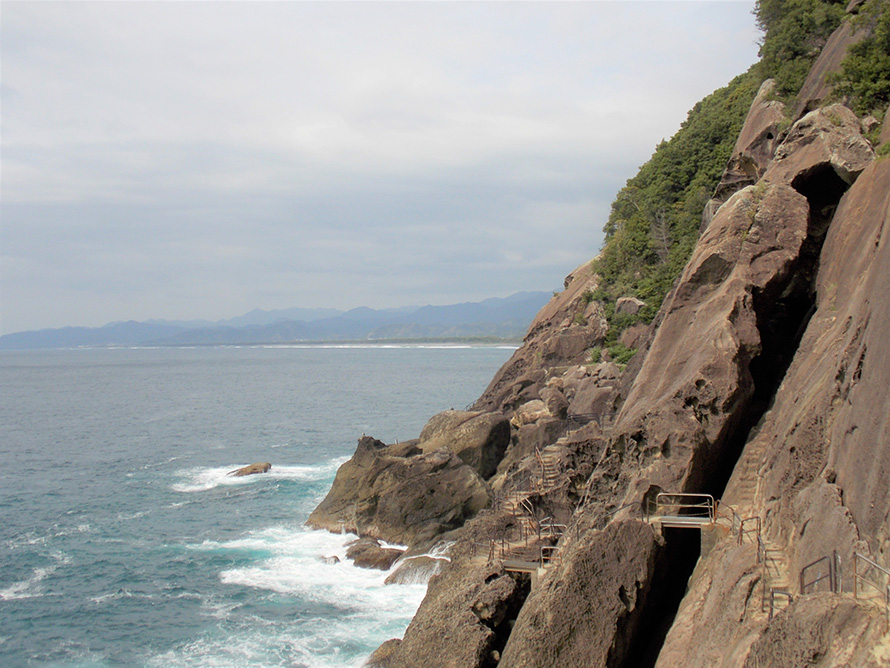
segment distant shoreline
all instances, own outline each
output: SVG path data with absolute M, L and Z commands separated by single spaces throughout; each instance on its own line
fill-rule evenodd
M 332 340 L 283 341 L 278 342 L 258 341 L 215 343 L 166 344 L 109 344 L 8 348 L 0 348 L 0 352 L 28 352 L 59 350 L 83 350 L 178 349 L 230 348 L 252 347 L 261 348 L 317 347 L 337 348 L 344 347 L 429 346 L 427 345 L 488 347 L 493 346 L 507 346 L 517 348 L 522 345 L 522 340 L 515 338 L 481 337 L 468 337 L 434 338 L 415 338 Z

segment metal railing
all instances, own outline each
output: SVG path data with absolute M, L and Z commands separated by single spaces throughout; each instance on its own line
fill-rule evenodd
M 883 596 L 888 615 L 888 620 L 890 620 L 890 571 L 864 555 L 854 551 L 853 564 L 853 577 L 854 597 L 859 598 L 860 588 L 860 583 L 867 585 L 875 589 Z M 867 577 L 868 573 L 876 571 L 887 578 L 883 584 L 877 584 Z M 860 563 L 863 564 L 864 570 L 860 571 Z
M 820 582 L 828 580 L 829 584 L 829 591 L 836 593 L 838 589 L 835 573 L 835 564 L 837 560 L 837 554 L 835 550 L 831 556 L 825 556 L 815 560 L 802 568 L 799 575 L 799 590 L 801 595 L 806 595 L 808 589 L 815 586 Z M 807 577 L 811 570 L 818 568 L 826 570 L 819 570 L 815 576 L 810 579 Z
M 545 568 L 549 565 L 556 563 L 559 557 L 560 545 L 542 545 L 540 548 L 540 567 Z
M 769 596 L 769 611 L 768 618 L 770 621 L 773 619 L 777 605 L 777 597 L 784 597 L 787 601 L 788 606 L 793 600 L 793 596 L 790 592 L 782 590 L 772 589 L 771 588 Z
M 745 535 L 753 533 L 756 537 L 756 540 L 759 540 L 762 532 L 762 525 L 761 518 L 757 516 L 745 518 L 740 520 L 738 527 L 738 544 L 743 545 Z M 749 525 L 753 524 L 753 528 Z
M 649 510 L 648 503 L 645 509 L 647 522 L 658 518 L 664 526 L 666 522 L 672 526 L 687 526 L 699 529 L 702 525 L 711 525 L 715 523 L 716 515 L 716 502 L 713 496 L 709 494 L 661 492 L 656 496 L 654 512 Z

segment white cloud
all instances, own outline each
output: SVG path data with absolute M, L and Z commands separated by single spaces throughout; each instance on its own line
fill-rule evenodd
M 595 254 L 611 197 L 660 140 L 673 134 L 694 102 L 745 69 L 756 56 L 752 3 L 597 2 L 581 3 L 149 3 L 5 3 L 2 30 L 2 331 L 148 317 L 228 317 L 255 307 L 388 305 L 482 298 L 523 289 L 552 289 L 576 265 Z

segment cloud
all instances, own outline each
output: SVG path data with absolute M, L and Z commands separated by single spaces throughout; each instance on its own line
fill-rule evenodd
M 2 27 L 2 127 L 1 331 L 136 318 L 223 318 L 257 307 L 391 305 L 477 299 L 521 290 L 558 288 L 564 275 L 597 252 L 611 197 L 661 140 L 673 134 L 694 102 L 745 69 L 757 57 L 751 3 L 600 2 L 580 3 L 152 3 L 5 3 Z

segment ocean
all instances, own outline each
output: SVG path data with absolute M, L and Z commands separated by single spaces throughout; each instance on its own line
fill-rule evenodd
M 345 544 L 355 537 L 308 530 L 303 523 L 329 489 L 339 465 L 351 455 L 362 433 L 390 442 L 415 438 L 431 415 L 450 408 L 462 408 L 477 398 L 514 349 L 506 346 L 338 346 L 334 345 L 26 351 L 0 354 L 0 667 L 198 666 L 343 668 L 359 666 L 384 639 L 401 636 L 425 593 L 425 585 L 384 585 L 385 572 L 354 568 L 345 558 Z M 226 473 L 254 461 L 271 461 L 270 473 L 234 479 Z

